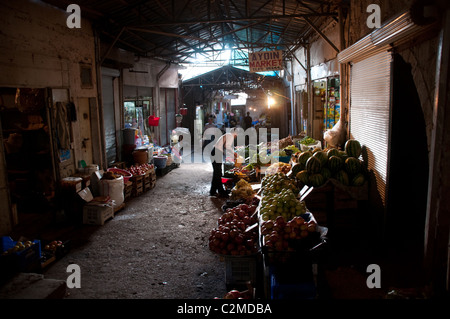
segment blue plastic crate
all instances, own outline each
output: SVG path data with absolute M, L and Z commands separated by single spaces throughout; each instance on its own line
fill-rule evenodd
M 33 271 L 36 267 L 40 265 L 41 253 L 41 244 L 39 240 L 33 240 L 34 245 L 23 250 L 16 252 L 10 254 L 5 256 L 3 254 L 1 257 L 0 262 L 12 263 L 16 271 L 22 272 Z M 1 245 L 0 249 L 2 254 L 9 249 L 14 247 L 17 243 L 17 241 L 13 241 L 9 236 L 3 236 L 0 243 Z
M 286 283 L 282 283 L 278 281 L 275 275 L 271 275 L 271 299 L 298 299 L 311 300 L 316 298 L 316 287 L 314 282 L 302 282 Z

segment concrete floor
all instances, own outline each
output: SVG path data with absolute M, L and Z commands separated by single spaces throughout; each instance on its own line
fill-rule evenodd
M 103 226 L 55 224 L 50 216 L 27 216 L 34 227 L 23 227 L 16 230 L 22 235 L 47 240 L 70 240 L 72 248 L 68 254 L 44 271 L 44 277 L 59 280 L 67 280 L 67 265 L 78 264 L 81 270 L 81 288 L 68 289 L 65 298 L 70 299 L 209 299 L 223 297 L 229 287 L 225 286 L 225 265 L 219 256 L 211 252 L 207 246 L 210 230 L 216 226 L 224 200 L 208 196 L 212 170 L 210 163 L 199 161 L 198 153 L 192 157 L 201 163 L 182 163 L 180 167 L 157 179 L 156 188 L 126 202 L 125 207 Z M 340 238 L 331 239 L 326 256 L 319 268 L 320 281 L 319 297 L 325 299 L 376 299 L 383 298 L 395 282 L 395 277 L 404 270 L 397 269 L 371 250 L 362 239 Z M 368 289 L 366 283 L 368 275 L 366 268 L 370 263 L 379 263 L 382 268 L 383 287 L 379 289 Z

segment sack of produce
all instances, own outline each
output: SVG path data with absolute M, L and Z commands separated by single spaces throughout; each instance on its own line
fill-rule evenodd
M 124 180 L 122 175 L 117 175 L 110 171 L 104 174 L 99 182 L 99 186 L 100 196 L 109 196 L 113 201 L 114 199 L 115 206 L 120 206 L 124 201 Z

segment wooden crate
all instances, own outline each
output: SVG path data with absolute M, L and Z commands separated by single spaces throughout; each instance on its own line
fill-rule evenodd
M 362 187 L 346 186 L 334 179 L 329 179 L 325 185 L 314 189 L 304 200 L 307 207 L 313 213 L 316 218 L 317 222 L 321 225 L 329 227 L 334 227 L 338 214 L 338 212 L 347 210 L 354 211 L 358 210 L 361 201 L 364 201 L 368 199 L 368 185 L 367 181 Z
M 140 196 L 143 192 L 144 190 L 143 186 L 139 186 L 141 187 L 133 188 L 132 193 L 132 197 L 136 197 Z
M 133 183 L 132 181 L 128 181 L 124 183 L 124 199 L 125 201 L 130 199 L 132 195 Z
M 132 183 L 132 194 L 131 192 L 132 197 L 136 197 L 142 194 L 144 189 L 144 175 L 135 175 L 131 177 L 130 180 Z

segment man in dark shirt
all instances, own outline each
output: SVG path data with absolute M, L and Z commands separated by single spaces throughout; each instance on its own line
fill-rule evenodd
M 250 112 L 247 112 L 247 116 L 244 119 L 244 126 L 245 126 L 244 128 L 245 130 L 251 127 L 252 127 L 252 121 L 253 123 L 251 116 L 250 117 Z

